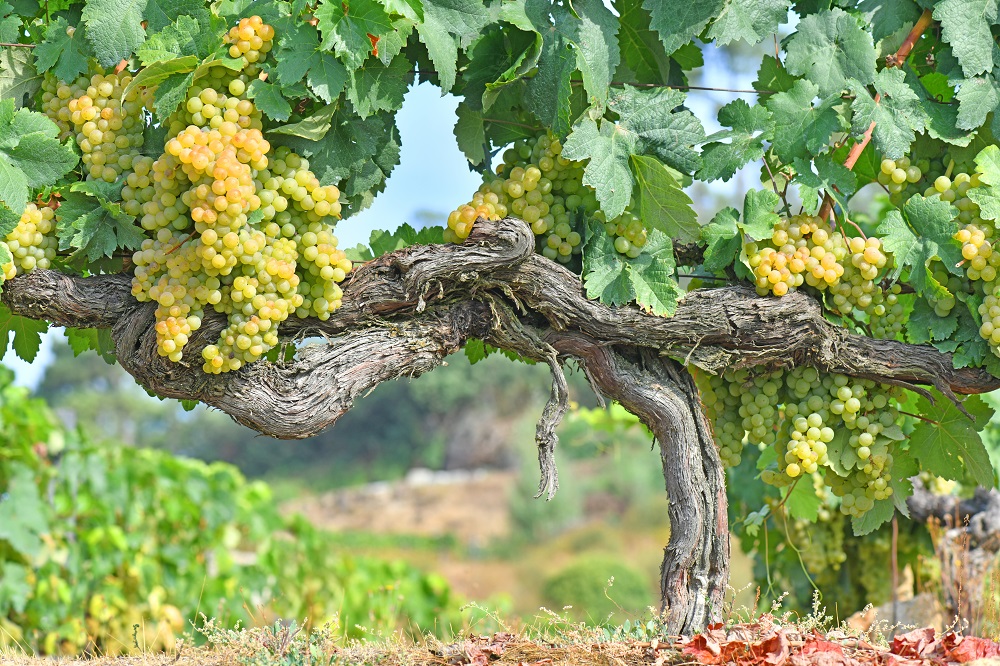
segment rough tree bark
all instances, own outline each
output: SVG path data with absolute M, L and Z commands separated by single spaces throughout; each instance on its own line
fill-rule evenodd
M 551 366 L 553 389 L 535 434 L 542 474 L 538 493 L 551 497 L 559 485 L 554 461 L 555 429 L 567 405 L 562 363 L 572 357 L 584 368 L 596 390 L 638 415 L 659 441 L 672 529 L 661 569 L 661 591 L 671 633 L 692 633 L 719 617 L 728 576 L 729 547 L 723 470 L 694 384 L 684 364 L 715 372 L 727 367 L 814 365 L 822 369 L 894 383 L 920 391 L 918 384 L 933 385 L 945 394 L 986 392 L 1000 386 L 992 375 L 973 369 L 953 370 L 950 357 L 928 346 L 915 346 L 857 336 L 825 320 L 817 302 L 800 292 L 781 298 L 761 298 L 744 285 L 688 293 L 671 319 L 651 316 L 634 307 L 612 308 L 587 299 L 577 275 L 534 253 L 534 236 L 524 222 L 509 219 L 494 223 L 480 222 L 464 245 L 414 246 L 358 266 L 344 286 L 344 306 L 326 322 L 310 319 L 285 321 L 280 329 L 288 342 L 304 342 L 291 362 L 258 362 L 220 377 L 202 373 L 199 362 L 173 364 L 156 354 L 152 304 L 138 304 L 131 296 L 129 274 L 75 277 L 41 269 L 7 282 L 1 299 L 14 313 L 67 326 L 111 328 L 119 363 L 147 388 L 166 397 L 200 400 L 261 433 L 281 438 L 305 438 L 336 422 L 359 397 L 383 381 L 430 371 L 472 337 Z M 200 359 L 200 349 L 214 339 L 225 324 L 223 316 L 210 313 L 189 343 L 187 358 Z

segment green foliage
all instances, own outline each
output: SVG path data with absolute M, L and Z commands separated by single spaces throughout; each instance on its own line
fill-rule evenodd
M 108 444 L 96 445 L 74 432 L 61 429 L 43 401 L 28 398 L 24 389 L 9 386 L 11 375 L 5 370 L 0 396 L 3 436 L 0 461 L 0 549 L 0 644 L 51 654 L 98 650 L 103 654 L 117 654 L 132 645 L 133 623 L 143 627 L 139 635 L 145 649 L 169 648 L 201 610 L 227 623 L 265 618 L 306 618 L 317 627 L 336 618 L 341 636 L 360 638 L 359 622 L 374 631 L 444 629 L 457 618 L 454 600 L 441 577 L 423 574 L 404 564 L 346 556 L 335 537 L 312 527 L 301 518 L 282 518 L 267 487 L 260 482 L 248 483 L 233 467 L 219 463 L 210 465 L 160 452 Z M 253 610 L 246 607 L 243 598 L 255 599 Z
M 13 98 L 0 101 L 0 204 L 4 204 L 18 215 L 22 213 L 28 201 L 30 188 L 38 188 L 54 182 L 68 172 L 76 165 L 78 158 L 69 147 L 61 145 L 57 138 L 59 131 L 55 124 L 43 115 L 23 108 L 15 110 Z
M 545 581 L 542 592 L 547 603 L 560 610 L 571 605 L 570 613 L 579 618 L 601 623 L 616 615 L 620 611 L 627 613 L 636 613 L 650 606 L 653 600 L 645 577 L 620 559 L 593 555 L 581 557 Z

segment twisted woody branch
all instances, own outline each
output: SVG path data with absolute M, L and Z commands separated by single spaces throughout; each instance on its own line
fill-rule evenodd
M 751 288 L 740 286 L 694 291 L 686 296 L 671 319 L 652 316 L 635 307 L 609 307 L 587 299 L 578 276 L 534 253 L 534 236 L 524 222 L 508 219 L 495 223 L 480 221 L 464 245 L 411 246 L 357 267 L 344 286 L 344 305 L 327 321 L 290 319 L 281 325 L 286 340 L 300 343 L 292 361 L 274 363 L 259 361 L 227 375 L 206 375 L 198 363 L 172 363 L 157 354 L 153 305 L 133 300 L 128 274 L 75 277 L 48 270 L 37 270 L 7 282 L 1 299 L 15 313 L 65 326 L 111 328 L 119 363 L 145 387 L 165 397 L 198 400 L 219 409 L 250 428 L 277 438 L 303 438 L 334 424 L 361 396 L 384 381 L 429 372 L 472 337 L 550 365 L 554 386 L 536 434 L 543 474 L 539 492 L 551 495 L 558 485 L 553 458 L 556 426 L 567 406 L 561 361 L 575 357 L 602 395 L 620 402 L 644 421 L 659 442 L 673 528 L 661 572 L 661 589 L 671 629 L 678 633 L 700 629 L 719 612 L 728 575 L 728 532 L 723 471 L 686 364 L 716 372 L 728 367 L 813 365 L 821 369 L 914 387 L 931 384 L 947 395 L 985 392 L 1000 387 L 1000 381 L 980 369 L 953 369 L 950 356 L 933 348 L 858 336 L 826 320 L 817 302 L 801 292 L 778 298 L 759 298 Z M 213 341 L 225 325 L 225 317 L 210 312 L 190 341 L 187 356 L 199 360 L 201 348 Z

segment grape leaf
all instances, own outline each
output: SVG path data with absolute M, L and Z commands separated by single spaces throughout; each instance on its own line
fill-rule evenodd
M 729 0 L 726 6 L 717 17 L 706 36 L 722 46 L 738 40 L 743 40 L 752 45 L 761 41 L 769 35 L 778 31 L 778 26 L 786 22 L 791 0 Z
M 306 80 L 311 90 L 322 100 L 328 104 L 332 103 L 340 94 L 348 80 L 348 73 L 345 66 L 330 53 L 314 52 L 310 64 Z
M 474 43 L 466 54 L 469 59 L 468 65 L 462 73 L 465 104 L 478 111 L 490 108 L 507 85 L 521 82 L 521 78 L 538 63 L 542 41 L 538 33 L 512 29 L 502 29 L 497 25 L 493 25 Z
M 278 82 L 284 86 L 292 85 L 302 80 L 306 73 L 315 63 L 319 46 L 319 38 L 316 28 L 307 23 L 302 23 L 294 26 L 291 30 L 277 34 L 276 64 L 274 71 Z
M 631 159 L 639 193 L 640 218 L 646 227 L 660 230 L 669 238 L 675 238 L 682 242 L 696 242 L 700 236 L 700 226 L 697 219 L 697 214 L 692 206 L 692 201 L 682 189 L 673 174 L 656 158 L 645 156 L 633 155 Z
M 583 250 L 583 279 L 588 299 L 599 299 L 602 303 L 618 306 L 625 305 L 635 300 L 635 292 L 626 273 L 626 258 L 615 250 L 613 241 L 599 222 L 593 220 L 588 227 L 588 237 Z
M 989 25 L 997 23 L 998 13 L 998 0 L 944 0 L 933 7 L 933 19 L 941 23 L 942 39 L 951 45 L 953 53 L 961 65 L 966 77 L 972 77 L 986 71 L 991 71 L 996 64 L 993 57 L 994 42 Z
M 178 17 L 176 22 L 169 24 L 160 31 L 149 36 L 145 42 L 137 49 L 136 54 L 145 66 L 156 62 L 173 60 L 182 56 L 196 56 L 199 62 L 206 58 L 222 45 L 218 35 L 224 24 L 217 18 L 202 22 L 191 16 L 183 15 Z
M 36 69 L 40 72 L 51 70 L 60 81 L 73 82 L 79 75 L 88 72 L 87 58 L 92 54 L 85 38 L 86 30 L 84 25 L 79 25 L 71 35 L 67 33 L 68 23 L 63 17 L 57 17 L 46 27 L 43 41 L 35 47 Z
M 123 96 L 128 95 L 131 91 L 141 87 L 151 88 L 155 87 L 158 98 L 161 92 L 159 86 L 174 75 L 176 80 L 182 81 L 186 78 L 193 80 L 193 73 L 197 66 L 199 59 L 193 55 L 189 55 L 170 60 L 155 62 L 143 68 L 124 89 Z M 164 120 L 177 106 L 178 101 L 169 109 L 157 107 L 157 115 Z M 165 89 L 171 89 L 170 83 Z M 190 77 L 184 76 L 191 73 Z
M 855 536 L 863 536 L 873 532 L 884 524 L 892 520 L 895 510 L 895 506 L 892 498 L 876 500 L 872 509 L 867 512 L 860 517 L 852 517 L 851 521 L 853 532 Z
M 7 43 L 17 43 L 22 32 L 21 17 L 16 14 L 11 14 L 14 9 L 10 4 L 0 0 L 0 42 Z
M 57 226 L 61 250 L 72 250 L 73 259 L 85 259 L 92 263 L 104 257 L 111 257 L 118 248 L 136 250 L 145 238 L 143 230 L 134 224 L 135 217 L 123 212 L 120 202 L 120 193 L 124 183 L 106 183 L 102 181 L 76 182 L 65 195 L 59 210 Z
M 354 106 L 359 116 L 364 119 L 380 111 L 394 111 L 400 108 L 408 86 L 413 79 L 413 68 L 405 56 L 399 54 L 387 67 L 376 59 L 370 59 L 360 68 L 350 73 L 350 82 L 347 88 L 347 97 Z
M 88 351 L 97 349 L 98 342 L 97 330 L 92 328 L 87 328 L 83 329 L 67 327 L 64 331 L 68 343 L 73 352 L 75 357 Z
M 994 144 L 990 144 L 985 147 L 978 153 L 974 159 L 976 166 L 976 170 L 980 175 L 980 182 L 993 186 L 1000 186 L 1000 149 Z
M 569 20 L 569 9 L 554 7 L 555 15 L 554 23 L 550 24 L 547 14 L 538 19 L 534 18 L 536 29 L 542 37 L 542 42 L 536 74 L 528 80 L 524 100 L 525 108 L 558 135 L 563 137 L 569 129 L 571 121 L 570 114 L 571 75 L 576 70 L 577 60 L 575 52 L 566 36 L 555 25 Z
M 797 76 L 805 76 L 819 87 L 819 94 L 823 97 L 841 93 L 847 86 L 849 80 L 856 79 L 864 85 L 871 84 L 875 77 L 875 66 L 876 54 L 871 34 L 864 30 L 855 17 L 839 8 L 834 8 L 806 16 L 800 21 L 796 29 L 785 42 L 787 53 L 785 65 L 790 73 Z
M 28 201 L 29 189 L 53 184 L 77 165 L 78 158 L 68 146 L 61 145 L 58 140 L 59 128 L 43 114 L 23 108 L 14 111 L 14 99 L 5 99 L 0 102 L 0 200 L 18 215 L 22 214 Z
M 474 110 L 463 102 L 458 104 L 456 111 L 457 121 L 453 131 L 459 147 L 470 163 L 474 165 L 481 165 L 485 160 L 488 146 L 485 136 L 482 113 Z
M 760 92 L 776 93 L 785 92 L 791 89 L 797 79 L 791 75 L 774 56 L 764 56 L 757 74 L 757 78 L 752 84 L 754 89 Z
M 919 298 L 915 301 L 913 310 L 906 322 L 906 336 L 909 343 L 918 344 L 930 342 L 934 340 L 949 340 L 957 329 L 959 324 L 958 312 L 954 310 L 946 317 L 941 317 L 936 314 L 933 307 L 923 298 Z
M 166 122 L 169 117 L 185 99 L 187 92 L 195 80 L 195 70 L 190 71 L 173 73 L 166 76 L 156 87 L 154 95 L 154 108 L 157 119 L 162 123 Z M 194 58 L 194 56 L 186 56 L 175 61 L 167 61 L 180 64 L 176 62 Z M 143 71 L 147 71 L 151 68 L 147 68 Z
M 994 473 L 989 456 L 978 432 L 985 428 L 994 412 L 979 396 L 968 397 L 962 404 L 974 420 L 968 418 L 948 398 L 933 390 L 935 399 L 933 405 L 922 395 L 917 402 L 917 411 L 923 418 L 917 421 L 910 436 L 910 454 L 920 460 L 921 468 L 944 478 L 959 481 L 971 480 L 984 488 L 994 488 Z
M 423 4 L 423 21 L 417 24 L 417 32 L 420 39 L 425 45 L 439 77 L 439 82 L 443 91 L 448 92 L 454 85 L 456 78 L 459 42 L 465 45 L 470 44 L 490 21 L 490 12 L 482 3 L 475 0 L 426 0 Z
M 588 298 L 599 298 L 602 302 L 612 305 L 624 305 L 635 300 L 642 308 L 661 316 L 673 315 L 681 292 L 674 279 L 675 265 L 670 239 L 657 230 L 651 230 L 643 253 L 637 259 L 629 259 L 615 250 L 613 239 L 608 235 L 600 222 L 591 221 L 588 230 L 588 238 L 583 251 L 583 276 Z
M 655 155 L 668 165 L 684 173 L 694 172 L 700 165 L 700 159 L 693 147 L 704 139 L 704 131 L 700 122 L 689 110 L 678 111 L 686 98 L 682 92 L 665 88 L 643 90 L 626 84 L 621 90 L 616 90 L 609 100 L 609 107 L 620 116 L 619 126 L 634 136 L 642 154 Z
M 672 316 L 676 310 L 677 304 L 683 294 L 674 277 L 676 266 L 670 237 L 656 230 L 649 232 L 647 243 L 639 257 L 626 260 L 626 269 L 635 294 L 636 303 L 644 310 L 658 316 Z
M 852 106 L 853 111 L 852 132 L 855 137 L 862 137 L 868 130 L 872 122 L 876 124 L 871 137 L 876 147 L 883 155 L 892 159 L 899 159 L 908 153 L 917 131 L 921 133 L 926 129 L 927 118 L 918 95 L 906 82 L 904 70 L 894 68 L 881 70 L 877 75 L 873 86 L 882 97 L 877 103 L 859 82 L 852 82 L 851 88 L 856 96 Z
M 142 25 L 143 15 L 147 0 L 88 0 L 83 9 L 82 18 L 87 27 L 87 37 L 99 62 L 106 67 L 114 67 L 122 60 L 130 57 L 135 49 L 142 44 L 145 38 L 145 31 Z
M 276 127 L 269 130 L 270 134 L 283 134 L 301 137 L 313 141 L 319 141 L 323 139 L 332 126 L 332 119 L 337 110 L 337 104 L 326 104 L 310 115 L 297 122 Z
M 770 238 L 773 232 L 773 228 L 780 218 L 774 211 L 780 200 L 776 193 L 766 190 L 748 190 L 744 197 L 743 220 L 739 224 L 739 228 L 752 239 L 758 239 Z
M 285 121 L 290 117 L 292 108 L 283 96 L 278 85 L 256 79 L 247 87 L 247 97 L 254 100 L 256 107 L 263 113 L 274 120 Z
M 774 126 L 781 129 L 775 132 L 772 141 L 774 152 L 782 162 L 788 163 L 798 159 L 805 159 L 828 150 L 832 133 L 845 129 L 846 125 L 836 108 L 842 101 L 839 95 L 832 95 L 821 100 L 817 106 L 812 105 L 819 92 L 818 86 L 808 79 L 797 80 L 788 91 L 772 95 L 765 101 L 765 106 L 773 115 Z
M 667 79 L 670 72 L 670 61 L 656 33 L 650 29 L 650 17 L 647 11 L 642 8 L 642 0 L 615 0 L 613 4 L 619 15 L 619 29 L 618 38 L 623 62 L 634 74 L 637 82 L 646 83 L 656 83 Z
M 30 583 L 35 577 L 27 567 L 9 561 L 0 566 L 0 613 L 7 614 L 12 610 L 19 614 L 24 612 L 28 602 L 34 595 L 34 586 Z
M 823 500 L 818 495 L 809 478 L 805 477 L 802 481 L 796 483 L 788 489 L 783 489 L 782 494 L 791 518 L 798 520 L 805 520 L 809 522 L 816 522 Z
M 719 211 L 713 218 L 710 223 L 701 228 L 701 239 L 706 245 L 703 257 L 703 265 L 706 270 L 715 273 L 720 272 L 737 261 L 742 249 L 742 236 L 739 226 L 739 211 L 731 207 L 726 207 Z
M 634 182 L 629 166 L 629 156 L 638 152 L 639 141 L 635 135 L 625 129 L 621 124 L 602 119 L 600 125 L 592 119 L 586 117 L 575 126 L 563 146 L 562 156 L 575 160 L 590 159 L 584 171 L 583 183 L 595 188 L 602 209 L 610 220 L 622 213 L 630 201 Z
M 727 126 L 732 129 L 718 132 L 708 137 L 702 151 L 702 166 L 696 175 L 700 180 L 709 181 L 720 179 L 727 181 L 742 167 L 763 157 L 765 150 L 763 142 L 773 138 L 774 123 L 770 112 L 763 106 L 751 107 L 745 100 L 737 99 L 721 108 L 718 117 L 720 125 Z M 720 141 L 724 139 L 729 139 L 728 144 Z
M 32 471 L 22 464 L 14 463 L 10 469 L 10 474 L 4 493 L 0 495 L 0 540 L 6 541 L 15 552 L 30 560 L 41 552 L 44 545 L 41 537 L 49 531 L 46 508 L 40 495 Z M 9 310 L 0 305 L 0 334 L 5 342 L 11 329 L 9 325 L 12 319 L 23 319 L 19 317 L 11 317 Z M 46 327 L 44 323 L 39 324 Z
M 866 23 L 871 26 L 873 39 L 877 42 L 899 31 L 905 27 L 912 26 L 920 16 L 921 10 L 912 0 L 861 0 L 858 7 L 864 17 Z
M 360 67 L 372 51 L 372 43 L 368 35 L 379 37 L 392 31 L 392 22 L 382 5 L 376 0 L 322 0 L 314 13 L 323 39 L 322 46 L 324 50 L 333 49 L 335 54 L 342 57 L 352 69 Z
M 418 231 L 405 222 L 393 231 L 373 230 L 370 236 L 369 247 L 359 244 L 357 248 L 349 251 L 349 257 L 352 261 L 363 262 L 370 261 L 375 258 L 402 248 L 420 244 L 438 244 L 443 243 L 443 227 L 434 226 L 422 228 Z
M 708 23 L 722 11 L 725 5 L 725 0 L 705 0 L 694 2 L 687 0 L 644 0 L 642 7 L 649 12 L 651 18 L 650 25 L 658 34 L 668 56 L 701 33 Z
M 576 66 L 581 73 L 584 88 L 591 98 L 601 104 L 606 102 L 613 75 L 621 59 L 617 35 L 619 28 L 619 22 L 601 0 L 574 0 L 573 9 L 578 18 L 568 18 L 556 22 L 556 27 L 576 49 Z
M 809 163 L 803 160 L 797 160 L 793 163 L 796 171 L 795 181 L 798 185 L 807 187 L 817 191 L 822 190 L 834 199 L 842 208 L 846 210 L 846 202 L 857 191 L 857 176 L 849 169 L 833 159 L 830 155 L 821 155 L 813 160 L 814 169 L 810 168 Z
M 40 87 L 43 77 L 34 67 L 33 49 L 4 48 L 0 50 L 0 99 L 11 99 L 18 108 L 29 105 Z
M 181 17 L 186 16 L 191 17 L 200 23 L 205 24 L 209 23 L 211 16 L 202 0 L 148 0 L 143 15 L 148 24 L 147 29 L 152 32 L 160 31 Z
M 915 195 L 907 201 L 902 210 L 891 210 L 876 229 L 877 234 L 882 238 L 885 249 L 895 255 L 895 267 L 886 277 L 891 281 L 896 280 L 904 268 L 910 268 L 909 282 L 919 294 L 929 294 L 938 298 L 949 295 L 947 290 L 933 278 L 929 263 L 934 258 L 939 256 L 947 269 L 960 275 L 962 269 L 954 267 L 963 260 L 959 245 L 953 238 L 956 209 L 936 196 L 927 198 L 919 195 Z
M 990 74 L 982 76 L 975 76 L 961 81 L 955 96 L 959 103 L 956 124 L 961 129 L 972 130 L 981 126 L 985 121 L 988 114 L 995 110 L 1000 100 L 1000 93 L 995 78 Z

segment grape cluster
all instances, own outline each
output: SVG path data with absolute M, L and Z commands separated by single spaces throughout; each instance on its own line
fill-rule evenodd
M 915 194 L 919 182 L 930 167 L 929 163 L 912 164 L 909 158 L 905 156 L 895 160 L 888 158 L 882 158 L 880 171 L 877 176 L 878 182 L 887 188 L 891 197 L 904 197 L 908 189 Z
M 231 58 L 243 58 L 246 63 L 255 63 L 262 59 L 271 50 L 275 32 L 272 26 L 265 24 L 259 16 L 252 16 L 240 20 L 238 25 L 231 28 L 224 38 L 224 42 L 230 45 L 228 52 Z
M 69 97 L 66 106 L 77 144 L 82 152 L 82 161 L 90 179 L 114 182 L 125 172 L 130 171 L 143 143 L 145 98 L 135 88 L 123 96 L 123 92 L 133 78 L 127 73 L 114 73 L 106 75 L 93 74 L 83 94 L 77 97 Z M 65 99 L 72 94 L 72 88 L 62 83 L 57 90 L 56 99 Z
M 648 240 L 648 234 L 639 217 L 631 210 L 627 209 L 622 215 L 609 222 L 604 222 L 604 215 L 599 210 L 594 217 L 603 222 L 607 233 L 614 241 L 614 246 L 616 251 L 630 258 L 637 258 L 641 253 Z
M 734 467 L 740 464 L 745 443 L 768 446 L 776 442 L 775 426 L 778 420 L 781 400 L 780 390 L 783 371 L 753 376 L 746 370 L 726 371 L 723 375 L 698 374 L 697 379 L 700 385 L 706 413 L 715 425 L 716 440 L 720 450 L 720 457 L 724 465 Z
M 242 20 L 229 33 L 230 44 L 246 59 L 242 73 L 214 67 L 202 86 L 192 88 L 180 108 L 168 120 L 164 151 L 157 159 L 137 158 L 123 190 L 124 208 L 141 213 L 140 225 L 152 235 L 133 256 L 135 268 L 132 292 L 139 301 L 156 301 L 156 330 L 160 354 L 176 362 L 182 359 L 185 345 L 200 327 L 207 307 L 228 316 L 228 324 L 217 341 L 202 350 L 203 369 L 210 374 L 233 371 L 260 358 L 278 344 L 278 325 L 292 315 L 325 319 L 341 304 L 343 293 L 339 285 L 352 269 L 332 232 L 341 211 L 339 188 L 322 184 L 309 169 L 308 161 L 283 147 L 273 150 L 261 130 L 261 116 L 251 100 L 244 98 L 248 81 L 269 49 L 275 32 L 257 17 Z
M 607 223 L 600 211 L 594 190 L 582 184 L 584 164 L 563 158 L 560 140 L 549 132 L 516 143 L 504 153 L 503 162 L 494 173 L 487 173 L 483 184 L 472 200 L 449 213 L 445 241 L 460 242 L 469 236 L 477 218 L 495 220 L 510 214 L 520 217 L 529 224 L 537 238 L 537 250 L 548 258 L 566 263 L 582 251 L 582 236 L 575 223 L 575 214 L 581 213 L 588 218 L 596 217 L 603 223 Z M 638 239 L 635 244 L 626 238 L 615 245 L 625 254 L 634 244 L 645 245 L 645 232 L 629 231 L 632 218 L 624 216 L 614 221 L 615 229 L 622 226 L 622 234 Z
M 36 268 L 49 268 L 57 253 L 58 241 L 54 233 L 55 229 L 54 210 L 48 206 L 40 206 L 29 202 L 20 218 L 17 225 L 2 241 L 12 254 L 13 260 L 2 266 L 4 279 L 12 279 L 16 274 L 28 272 Z
M 75 134 L 69 107 L 70 100 L 76 99 L 86 94 L 87 89 L 90 85 L 90 79 L 84 76 L 80 76 L 73 82 L 68 84 L 60 80 L 50 71 L 45 73 L 42 80 L 42 92 L 40 110 L 56 124 L 60 131 L 59 136 L 60 141 L 64 141 Z
M 814 475 L 822 469 L 833 494 L 840 498 L 840 509 L 845 515 L 860 516 L 873 507 L 874 502 L 892 496 L 891 471 L 894 440 L 883 433 L 900 418 L 895 404 L 899 397 L 894 387 L 802 366 L 788 371 L 777 371 L 751 376 L 747 370 L 729 371 L 719 376 L 699 374 L 697 379 L 707 414 L 712 422 L 723 463 L 728 466 L 739 465 L 745 444 L 752 444 L 759 450 L 774 445 L 778 467 L 764 470 L 761 477 L 767 483 L 780 487 L 789 485 L 803 475 Z M 832 450 L 839 432 L 842 438 Z

